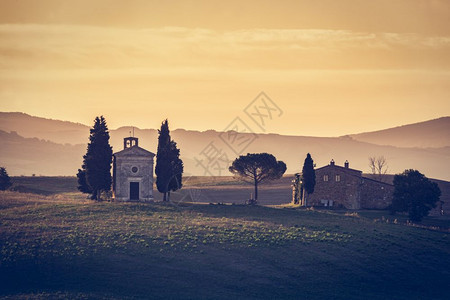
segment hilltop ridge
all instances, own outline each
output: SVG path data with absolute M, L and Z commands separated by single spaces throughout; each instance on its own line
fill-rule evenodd
M 440 118 L 417 123 L 404 125 L 392 128 L 385 129 L 377 131 L 347 135 L 356 140 L 381 145 L 389 145 L 399 147 L 437 148 L 450 146 L 450 116 Z
M 234 147 L 231 140 L 227 141 L 228 133 L 213 130 L 201 131 L 177 129 L 171 131 L 172 138 L 177 142 L 181 150 L 181 156 L 185 164 L 185 173 L 192 175 L 229 175 L 226 163 L 205 166 L 209 169 L 203 168 L 201 161 L 205 161 L 204 150 L 208 147 L 214 147 L 230 162 L 239 155 L 251 152 L 270 152 L 288 165 L 288 173 L 299 172 L 306 153 L 311 153 L 318 167 L 328 164 L 332 158 L 341 166 L 345 160 L 349 160 L 351 167 L 365 172 L 369 171 L 367 160 L 369 156 L 384 155 L 388 161 L 390 173 L 397 173 L 409 168 L 418 169 L 427 176 L 439 179 L 450 180 L 448 169 L 450 162 L 450 127 L 446 125 L 450 118 L 446 117 L 371 133 L 364 133 L 341 137 L 323 137 L 291 136 L 275 134 L 242 134 L 243 138 L 249 141 L 244 147 Z M 77 123 L 40 118 L 21 113 L 8 113 L 0 112 L 0 125 L 2 146 L 0 150 L 1 162 L 12 175 L 29 175 L 33 174 L 52 175 L 74 175 L 81 164 L 88 140 L 89 126 Z M 157 129 L 141 129 L 134 127 L 135 136 L 140 137 L 140 146 L 155 153 L 157 145 Z M 121 151 L 123 145 L 123 138 L 129 135 L 131 125 L 110 130 L 113 152 Z M 402 140 L 400 136 L 394 139 L 392 133 L 405 128 L 409 131 Z M 368 140 L 373 133 L 379 139 L 372 143 Z M 417 144 L 418 139 L 427 141 L 423 147 Z M 382 140 L 383 132 L 386 133 L 387 138 Z M 432 135 L 433 128 L 439 128 Z M 435 144 L 443 147 L 432 148 Z M 400 141 L 403 146 L 399 146 Z

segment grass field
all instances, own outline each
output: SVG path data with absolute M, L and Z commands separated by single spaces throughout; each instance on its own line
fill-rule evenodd
M 51 195 L 63 193 L 71 193 L 78 192 L 77 187 L 78 186 L 76 177 L 62 176 L 18 176 L 16 177 L 12 177 L 13 186 L 13 190 L 24 193 L 30 193 L 42 195 Z
M 214 203 L 220 202 L 242 204 L 248 199 L 253 191 L 253 186 L 243 182 L 230 176 L 219 177 L 199 176 L 185 176 L 183 179 L 183 189 L 172 193 L 172 201 L 177 202 L 184 201 Z M 37 194 L 42 195 L 53 195 L 77 192 L 77 181 L 76 177 L 31 177 L 21 176 L 12 178 L 14 184 L 13 189 L 20 192 Z M 293 177 L 288 175 L 279 180 L 265 183 L 259 187 L 260 194 L 259 199 L 260 204 L 266 204 L 271 205 L 287 203 L 291 202 L 292 193 L 290 183 Z M 162 200 L 162 196 L 154 186 L 154 196 L 156 201 Z
M 200 203 L 213 203 L 244 204 L 250 197 L 253 192 L 253 186 L 230 176 L 215 177 L 205 176 L 183 176 L 183 189 L 176 191 L 171 194 L 171 199 L 176 203 L 186 201 Z M 76 177 L 38 177 L 40 176 L 32 177 L 21 176 L 12 178 L 14 184 L 13 189 L 20 192 L 47 195 L 73 194 L 77 193 L 77 181 Z M 286 175 L 279 180 L 266 182 L 258 187 L 259 195 L 258 202 L 262 205 L 282 205 L 291 202 L 292 198 L 291 181 L 294 175 Z M 442 192 L 441 199 L 444 203 L 444 210 L 450 213 L 450 182 L 435 180 L 439 186 Z M 156 201 L 162 200 L 162 194 L 158 193 L 155 185 L 154 190 L 154 196 Z M 432 215 L 439 215 L 439 209 L 436 208 L 429 213 Z M 393 175 L 386 175 L 386 181 L 389 182 L 393 180 Z
M 108 299 L 230 299 L 448 299 L 450 294 L 450 220 L 426 218 L 441 229 L 406 226 L 404 217 L 392 217 L 381 211 L 352 212 L 232 205 L 176 205 L 125 203 L 98 203 L 85 200 L 84 196 L 76 193 L 58 194 L 48 196 L 10 192 L 0 192 L 0 297 L 15 299 L 79 298 Z

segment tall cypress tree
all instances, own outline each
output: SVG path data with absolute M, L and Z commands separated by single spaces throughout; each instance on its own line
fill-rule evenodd
M 86 155 L 83 156 L 83 165 L 81 170 L 80 168 L 77 175 L 79 186 L 79 190 L 86 193 L 90 193 L 93 200 L 100 200 L 100 193 L 103 191 L 110 191 L 112 181 L 111 174 L 112 152 L 112 148 L 109 144 L 110 137 L 105 118 L 101 116 L 95 118 L 93 128 L 90 129 L 90 142 L 88 143 Z
M 156 185 L 159 192 L 163 194 L 163 200 L 168 202 L 170 195 L 170 191 L 175 191 L 182 187 L 183 162 L 179 157 L 180 152 L 175 142 L 171 140 L 168 121 L 167 119 L 162 122 L 159 132 L 156 165 L 155 169 L 156 179 Z
M 306 205 L 307 195 L 312 194 L 314 191 L 315 186 L 316 182 L 316 179 L 314 167 L 314 162 L 309 152 L 307 155 L 305 159 L 302 171 L 302 176 L 303 198 L 303 205 Z
M 163 194 L 163 200 L 167 202 L 167 194 L 169 186 L 170 178 L 170 163 L 169 159 L 170 139 L 170 133 L 168 125 L 168 119 L 162 122 L 160 130 L 158 130 L 159 134 L 158 140 L 158 144 L 156 162 L 155 172 L 156 176 L 156 185 L 159 192 Z

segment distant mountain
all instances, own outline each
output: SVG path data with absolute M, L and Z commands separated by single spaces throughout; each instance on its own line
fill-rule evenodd
M 399 147 L 437 148 L 446 147 L 450 147 L 450 117 L 443 117 L 441 118 L 397 127 L 378 131 L 350 135 L 348 136 L 356 140 L 381 145 L 389 145 Z
M 450 147 L 450 117 L 443 117 L 441 118 L 377 131 L 346 135 L 340 138 L 350 138 L 357 141 L 380 145 L 385 145 L 406 148 L 439 148 Z M 57 143 L 66 144 L 64 143 L 73 144 L 87 143 L 89 132 L 89 126 L 83 124 L 43 118 L 29 115 L 24 113 L 16 112 L 0 112 L 0 130 L 7 132 L 15 131 L 20 135 L 27 138 L 31 138 L 35 137 Z M 133 127 L 122 127 L 115 130 L 111 130 L 111 134 L 113 141 L 117 137 L 119 141 L 124 136 L 128 136 Z M 184 140 L 182 132 L 188 133 L 193 136 L 197 133 L 211 137 L 217 135 L 217 132 L 211 130 L 203 132 L 193 131 L 188 131 L 180 129 L 179 137 Z M 139 129 L 135 128 L 135 134 L 144 134 L 150 141 L 157 133 L 157 129 Z M 157 144 L 151 143 L 151 147 Z M 119 147 L 120 141 L 117 144 Z
M 367 172 L 369 171 L 368 162 L 368 157 L 374 155 L 384 155 L 388 161 L 390 173 L 397 173 L 410 168 L 419 169 L 428 176 L 441 179 L 450 180 L 448 169 L 450 162 L 450 148 L 442 149 L 401 148 L 390 146 L 375 145 L 344 138 L 326 138 L 291 136 L 285 136 L 273 134 L 261 134 L 241 153 L 254 152 L 266 152 L 274 154 L 277 158 L 287 163 L 288 173 L 300 172 L 307 153 L 311 153 L 318 167 L 328 164 L 332 158 L 341 166 L 347 159 L 352 167 Z M 201 171 L 201 165 L 197 162 L 202 159 L 204 164 L 207 160 L 207 156 L 202 153 L 212 151 L 210 144 L 224 153 L 232 160 L 237 156 L 220 137 L 221 132 L 210 132 L 206 134 L 188 131 L 183 134 L 175 131 L 172 136 L 179 143 L 182 155 L 190 159 L 185 161 L 187 170 Z M 247 134 L 243 139 L 250 139 L 251 135 Z M 225 167 L 221 173 L 229 174 Z M 185 136 L 186 140 L 180 139 Z
M 82 156 L 86 150 L 86 145 L 65 145 L 43 140 L 36 138 L 26 138 L 19 136 L 16 132 L 8 133 L 0 130 L 0 141 L 2 145 L 0 148 L 0 166 L 6 167 L 9 175 L 75 175 L 77 169 L 81 166 L 82 160 Z
M 300 172 L 306 153 L 311 153 L 317 166 L 323 166 L 333 159 L 341 166 L 348 159 L 351 167 L 368 173 L 368 156 L 383 155 L 388 159 L 389 173 L 397 173 L 409 168 L 418 169 L 427 176 L 439 179 L 450 180 L 448 169 L 450 165 L 450 146 L 437 148 L 413 148 L 379 145 L 357 140 L 357 135 L 337 138 L 308 137 L 300 136 L 286 136 L 274 134 L 237 134 L 233 132 L 219 132 L 211 130 L 203 132 L 179 129 L 171 131 L 172 138 L 178 143 L 185 166 L 186 175 L 230 175 L 227 169 L 230 162 L 240 154 L 251 152 L 270 152 L 288 165 L 288 173 Z M 16 113 L 0 113 L 0 140 L 2 144 L 0 151 L 0 165 L 5 165 L 12 175 L 42 174 L 47 175 L 74 175 L 81 164 L 82 156 L 85 152 L 89 133 L 89 127 L 81 124 L 44 119 Z M 139 146 L 156 153 L 158 130 L 134 128 L 134 133 L 139 139 Z M 122 127 L 110 131 L 113 152 L 123 150 L 123 138 L 129 136 L 132 127 Z M 413 125 L 415 129 L 410 135 L 417 133 L 415 139 L 420 139 L 423 131 Z M 439 130 L 443 135 L 445 141 L 445 130 Z M 18 117 L 19 121 L 14 121 L 14 114 Z
M 15 131 L 25 138 L 32 138 L 36 137 L 40 139 L 48 140 L 57 143 L 66 144 L 64 143 L 73 144 L 87 143 L 89 134 L 89 127 L 82 124 L 65 121 L 55 120 L 32 116 L 24 113 L 14 112 L 0 112 L 0 130 L 7 132 Z

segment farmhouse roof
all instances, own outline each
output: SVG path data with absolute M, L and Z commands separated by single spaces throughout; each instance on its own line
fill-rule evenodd
M 374 179 L 368 177 L 362 176 L 362 171 L 354 169 L 348 168 L 349 164 L 346 160 L 345 167 L 339 166 L 335 164 L 334 160 L 332 160 L 329 164 L 319 168 L 315 169 L 315 171 L 331 168 L 337 169 L 337 170 L 346 172 L 351 175 L 362 178 L 362 179 L 390 186 L 394 186 L 392 184 L 381 181 Z
M 333 168 L 344 171 L 349 172 L 357 173 L 361 173 L 362 175 L 362 171 L 354 169 L 353 169 L 346 167 L 339 166 L 334 164 L 333 160 L 329 165 L 326 165 L 322 167 L 316 169 L 316 171 L 319 170 L 327 168 Z

